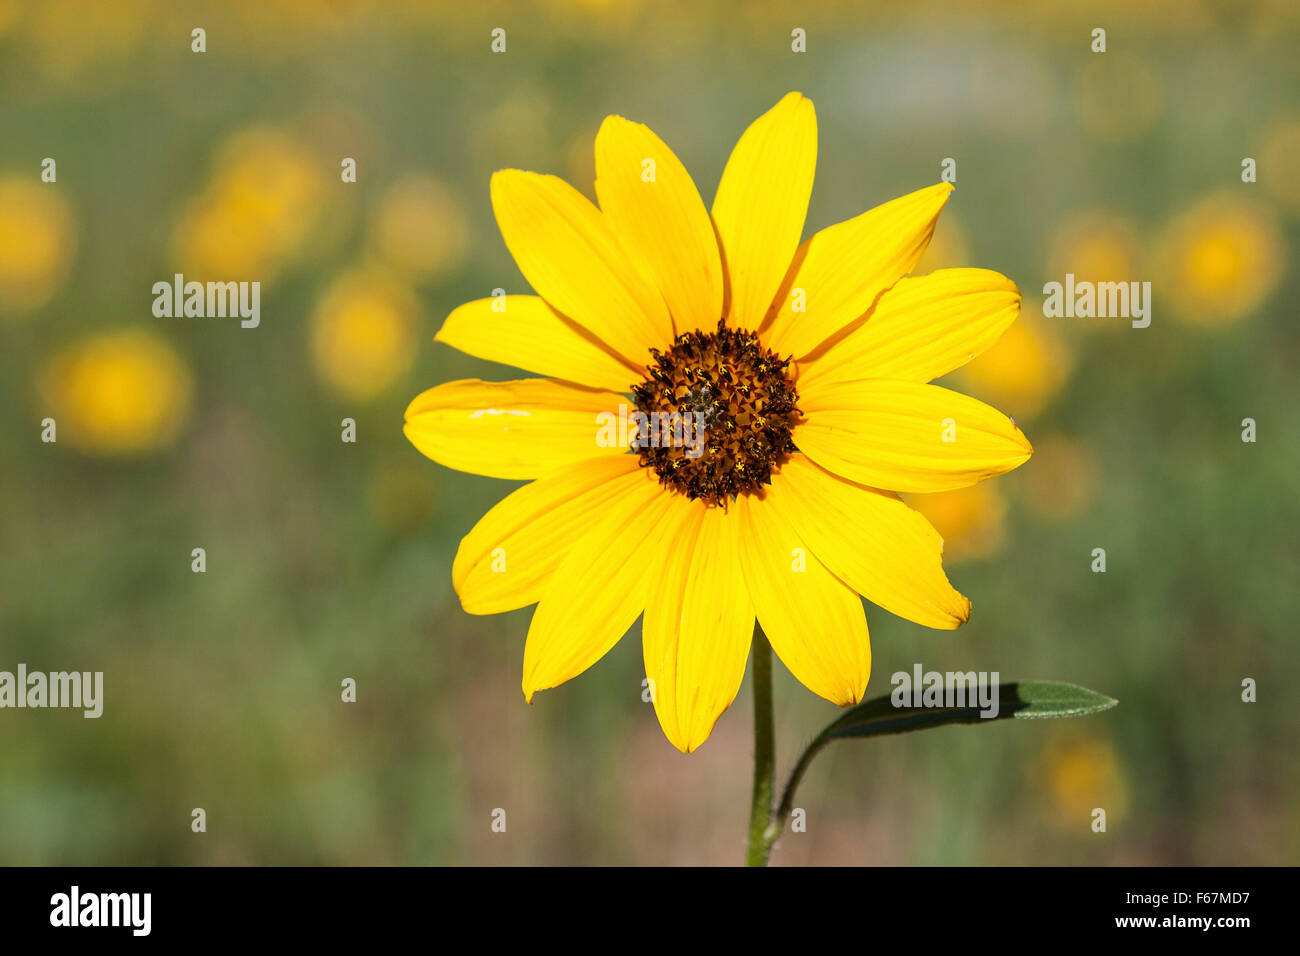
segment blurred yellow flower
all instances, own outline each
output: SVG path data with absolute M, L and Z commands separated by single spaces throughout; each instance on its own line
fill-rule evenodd
M 1035 467 L 1024 471 L 1020 477 L 1019 487 L 1023 488 L 1026 505 L 1038 516 L 1051 520 L 1065 520 L 1079 515 L 1089 507 L 1094 497 L 1098 470 L 1093 452 L 1084 444 L 1062 434 L 1050 434 L 1036 445 Z
M 1156 256 L 1159 285 L 1177 316 L 1192 322 L 1207 324 L 1232 323 L 1256 311 L 1276 289 L 1283 274 L 1284 240 L 1275 215 L 1262 204 L 1225 190 L 1204 198 L 1167 225 L 1158 240 Z
M 609 38 L 622 37 L 639 22 L 639 15 L 643 0 L 545 0 L 540 6 L 548 18 L 562 19 L 566 24 L 580 29 L 584 32 Z
M 1095 211 L 1082 214 L 1066 222 L 1053 238 L 1048 258 L 1048 274 L 1058 280 L 1068 273 L 1073 273 L 1077 281 L 1104 282 L 1137 280 L 1140 249 L 1137 228 L 1130 219 L 1102 211 Z
M 982 482 L 965 488 L 940 493 L 908 496 L 908 502 L 926 517 L 943 538 L 943 560 L 953 562 L 990 556 L 1000 550 L 1004 537 L 1005 503 L 991 482 Z
M 173 239 L 174 249 L 181 271 L 201 279 L 272 281 L 283 267 L 296 259 L 313 233 L 325 183 L 323 170 L 304 146 L 282 132 L 266 128 L 253 128 L 237 135 L 220 150 L 211 184 L 189 204 L 177 225 Z
M 1038 322 L 1018 322 L 1011 325 L 994 346 L 971 362 L 959 373 L 962 380 L 986 394 L 993 403 L 1014 417 L 1029 418 L 1038 413 L 1064 382 L 1069 370 L 1069 358 L 1065 347 L 1057 335 L 1048 328 L 1041 317 Z
M 365 400 L 374 397 L 408 371 L 413 360 L 416 329 L 416 301 L 408 288 L 381 270 L 364 266 L 341 277 L 326 292 L 315 309 L 312 330 L 312 348 L 318 374 L 327 384 L 346 397 Z
M 8 175 L 0 180 L 0 312 L 26 312 L 39 308 L 49 300 L 69 266 L 75 241 L 72 215 L 58 185 L 39 182 L 35 172 L 28 176 Z
M 464 213 L 459 204 L 435 178 L 413 175 L 402 179 L 386 190 L 379 202 L 371 222 L 371 242 L 378 256 L 397 272 L 409 277 L 435 277 L 456 268 L 464 259 L 467 240 L 467 227 Z
M 81 0 L 43 0 L 28 5 L 26 18 L 20 22 L 31 52 L 31 62 L 49 79 L 70 85 L 81 79 L 86 70 L 128 56 L 141 42 L 149 25 L 157 20 L 157 0 L 116 0 L 112 3 L 86 3 Z M 125 75 L 126 70 L 102 70 L 96 75 L 93 90 L 103 92 L 102 83 Z
M 18 0 L 0 0 L 0 37 L 4 36 L 10 32 L 19 21 L 19 12 Z
M 1265 140 L 1258 159 L 1257 177 L 1260 185 L 1289 209 L 1294 214 L 1300 213 L 1300 177 L 1294 174 L 1296 159 L 1300 154 L 1300 120 L 1290 119 L 1275 125 Z
M 1108 824 L 1122 817 L 1128 806 L 1128 791 L 1120 765 L 1112 746 L 1105 740 L 1067 734 L 1054 737 L 1044 750 L 1043 761 L 1049 793 L 1064 825 L 1085 832 L 1094 808 L 1106 810 Z
M 90 455 L 123 455 L 153 450 L 167 446 L 176 438 L 189 416 L 193 390 L 192 374 L 186 361 L 161 335 L 142 329 L 128 329 L 95 334 L 55 354 L 46 364 L 38 381 L 43 404 L 42 413 L 56 419 L 59 439 Z

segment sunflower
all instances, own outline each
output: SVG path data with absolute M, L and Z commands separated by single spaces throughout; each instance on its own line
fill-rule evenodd
M 952 187 L 944 182 L 909 194 L 801 240 L 818 148 L 812 101 L 791 92 L 744 131 L 725 168 L 710 212 L 681 162 L 649 128 L 614 115 L 604 121 L 595 141 L 597 207 L 560 178 L 513 169 L 493 174 L 490 197 L 504 242 L 537 296 L 501 294 L 462 305 L 448 316 L 436 339 L 471 355 L 548 376 L 501 382 L 458 380 L 424 391 L 407 407 L 404 432 L 420 452 L 447 467 L 504 479 L 531 479 L 490 510 L 461 541 L 451 574 L 463 608 L 486 615 L 537 604 L 525 642 L 522 688 L 527 700 L 587 670 L 641 617 L 644 663 L 657 716 L 668 741 L 688 753 L 704 742 L 740 687 L 757 623 L 786 667 L 810 690 L 841 706 L 859 702 L 869 680 L 870 648 L 862 598 L 931 629 L 954 629 L 969 619 L 971 604 L 945 577 L 940 535 L 897 495 L 957 489 L 1008 471 L 1030 458 L 1032 447 L 1011 419 L 977 400 L 929 383 L 986 350 L 1017 317 L 1020 297 L 1014 283 L 992 271 L 960 268 L 907 277 L 924 252 Z M 648 440 L 644 422 L 658 415 L 696 422 L 698 442 Z M 637 421 L 629 445 L 602 439 L 614 414 Z

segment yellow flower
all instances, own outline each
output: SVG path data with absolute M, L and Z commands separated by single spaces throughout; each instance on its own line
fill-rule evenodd
M 1136 226 L 1126 218 L 1103 212 L 1089 212 L 1068 221 L 1054 238 L 1049 256 L 1048 274 L 1059 278 L 1072 273 L 1077 281 L 1104 282 L 1131 281 L 1137 277 L 1137 265 L 1140 247 Z
M 46 413 L 56 421 L 59 439 L 86 453 L 97 455 L 125 455 L 158 449 L 172 443 L 189 416 L 193 387 L 191 372 L 183 358 L 157 333 L 138 329 L 99 333 L 56 354 L 47 364 L 40 379 L 40 389 Z
M 1176 316 L 1200 324 L 1223 324 L 1241 320 L 1261 306 L 1277 287 L 1283 273 L 1283 238 L 1275 216 L 1268 208 L 1225 190 L 1203 199 L 1168 225 L 1158 242 L 1157 257 L 1161 289 L 1166 289 Z
M 466 226 L 462 210 L 441 184 L 432 178 L 412 176 L 402 179 L 389 188 L 380 201 L 371 226 L 371 239 L 377 253 L 393 269 L 413 277 L 437 276 L 458 266 L 463 258 L 466 244 Z
M 49 300 L 68 267 L 74 242 L 72 218 L 57 184 L 42 184 L 30 178 L 12 175 L 0 180 L 0 310 L 16 313 L 37 309 Z
M 130 72 L 119 64 L 133 53 L 144 39 L 151 23 L 156 23 L 160 16 L 156 0 L 131 0 L 110 4 L 88 4 L 72 0 L 48 0 L 28 5 L 28 16 L 20 22 L 25 46 L 32 51 L 31 63 L 45 76 L 68 87 L 85 87 L 88 75 L 93 71 L 96 92 L 103 94 L 105 86 L 119 83 Z M 105 69 L 111 65 L 118 65 L 116 70 Z
M 221 150 L 213 183 L 191 202 L 177 225 L 173 240 L 175 255 L 183 272 L 192 273 L 195 278 L 234 279 L 249 277 L 267 283 L 274 280 L 283 267 L 294 260 L 312 237 L 324 188 L 323 174 L 305 147 L 279 131 L 255 127 L 236 136 Z
M 1118 758 L 1109 743 L 1102 739 L 1082 738 L 1071 734 L 1057 736 L 1044 748 L 1045 777 L 1062 823 L 1078 832 L 1085 832 L 1093 808 L 1103 808 L 1111 822 L 1121 819 L 1127 810 L 1128 794 Z
M 0 37 L 7 36 L 19 21 L 20 13 L 18 0 L 0 0 Z
M 312 346 L 317 370 L 322 379 L 346 397 L 364 400 L 376 396 L 409 370 L 413 356 L 416 308 L 414 298 L 406 287 L 379 270 L 367 266 L 344 275 L 329 288 L 315 309 L 312 328 Z
M 537 603 L 525 645 L 522 689 L 528 699 L 579 674 L 605 654 L 641 615 L 644 662 L 661 728 L 672 743 L 687 753 L 701 745 L 741 685 L 756 617 L 783 663 L 812 691 L 841 706 L 861 700 L 871 665 L 863 596 L 893 613 L 933 628 L 954 629 L 968 620 L 971 603 L 951 586 L 942 568 L 940 535 L 894 492 L 934 492 L 964 487 L 1021 465 L 1033 451 L 1015 424 L 987 405 L 929 382 L 986 349 L 1016 319 L 1020 298 L 1013 282 L 985 269 L 952 269 L 905 279 L 923 253 L 952 186 L 927 187 L 819 232 L 800 244 L 818 149 L 812 102 L 793 92 L 747 128 L 726 165 L 710 215 L 683 164 L 649 128 L 611 115 L 595 138 L 597 207 L 559 178 L 511 169 L 495 173 L 490 190 L 498 225 L 517 265 L 538 295 L 503 296 L 466 303 L 448 317 L 436 338 L 467 353 L 550 376 L 506 382 L 456 381 L 423 392 L 407 407 L 405 434 L 422 453 L 448 467 L 501 478 L 534 479 L 491 509 L 461 542 L 451 575 L 462 605 L 470 614 L 498 613 Z M 611 433 L 625 411 L 677 429 L 631 449 Z

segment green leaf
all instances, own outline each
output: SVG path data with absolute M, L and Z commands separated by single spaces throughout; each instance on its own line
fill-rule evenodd
M 890 697 L 875 698 L 852 709 L 824 730 L 822 736 L 828 738 L 853 738 L 905 732 L 954 723 L 979 724 L 1007 718 L 1028 719 L 1080 716 L 1104 711 L 1117 705 L 1115 699 L 1070 683 L 1045 681 L 1002 684 L 998 690 L 996 715 L 982 716 L 982 709 L 976 701 L 972 706 L 935 707 L 895 706 Z M 972 696 L 968 687 L 966 700 Z
M 899 733 L 958 723 L 970 724 L 987 723 L 1006 718 L 1029 719 L 1081 716 L 1104 711 L 1116 706 L 1117 700 L 1074 684 L 1050 681 L 1007 683 L 999 686 L 997 716 L 982 717 L 977 694 L 974 706 L 933 707 L 895 706 L 889 697 L 876 698 L 858 705 L 823 730 L 805 750 L 796 764 L 773 818 L 778 821 L 786 819 L 793 804 L 795 792 L 814 757 L 833 740 Z

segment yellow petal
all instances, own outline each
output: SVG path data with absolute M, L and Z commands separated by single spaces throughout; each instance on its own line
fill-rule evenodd
M 777 312 L 763 335 L 768 347 L 779 354 L 801 358 L 864 315 L 880 295 L 914 267 L 927 246 L 940 213 L 953 187 L 946 182 L 905 195 L 815 234 L 799 250 L 796 269 L 775 306 Z
M 476 357 L 587 386 L 621 391 L 626 390 L 644 374 L 606 348 L 586 329 L 557 312 L 538 296 L 510 295 L 473 301 L 460 306 L 449 315 L 435 339 Z
M 746 329 L 759 328 L 789 268 L 801 238 L 814 176 L 817 148 L 816 115 L 811 101 L 792 91 L 744 132 L 732 153 L 719 184 L 712 211 L 728 281 L 727 324 Z
M 926 382 L 954 370 L 988 349 L 1013 322 L 1019 313 L 1020 295 L 1014 283 L 994 271 L 965 268 L 940 270 L 925 276 L 904 278 L 882 295 L 864 323 L 799 365 L 799 389 L 805 393 L 816 383 L 842 382 L 865 378 L 887 378 Z
M 596 192 L 602 210 L 629 254 L 642 264 L 655 281 L 673 317 L 676 333 L 700 329 L 712 332 L 722 315 L 723 283 L 718 245 L 710 217 L 687 170 L 663 141 L 645 125 L 610 115 L 602 125 L 595 143 Z
M 535 691 L 551 688 L 583 672 L 609 650 L 629 628 L 643 610 L 650 592 L 651 572 L 659 564 L 660 548 L 672 544 L 663 540 L 671 496 L 662 489 L 651 469 L 641 469 L 619 482 L 627 487 L 591 518 L 591 529 L 572 546 L 550 577 L 531 622 L 525 647 L 522 688 L 530 703 Z
M 868 683 L 871 657 L 866 618 L 859 595 L 830 572 L 780 509 L 773 506 L 771 499 L 780 492 L 770 488 L 764 498 L 752 495 L 738 497 L 732 509 L 739 528 L 741 562 L 749 593 L 760 623 L 775 652 L 796 678 L 813 692 L 843 707 L 859 702 Z
M 754 613 L 738 562 L 740 553 L 736 516 L 675 495 L 661 564 L 656 573 L 643 620 L 643 652 L 647 677 L 652 681 L 654 707 L 665 735 L 680 750 L 688 753 L 699 747 L 709 735 L 718 717 L 734 700 L 743 678 L 754 626 Z
M 542 476 L 567 463 L 604 456 L 628 454 L 628 449 L 604 438 L 615 429 L 603 427 L 604 415 L 615 421 L 626 398 L 611 392 L 588 389 L 546 379 L 527 379 L 499 383 L 469 379 L 442 384 L 418 395 L 407 407 L 403 432 L 421 453 L 447 467 L 492 477 L 509 478 L 532 478 Z
M 794 431 L 794 443 L 804 454 L 828 470 L 862 484 L 894 491 L 926 493 L 961 488 L 1014 469 L 1032 456 L 1032 446 L 1011 419 L 982 402 L 940 386 L 888 379 L 870 379 L 849 382 L 818 384 L 800 392 L 799 405 L 807 418 Z
M 485 514 L 461 541 L 452 568 L 453 583 L 464 609 L 471 614 L 493 614 L 520 608 L 539 601 L 550 574 L 591 526 L 593 515 L 600 515 L 616 497 L 639 484 L 640 465 L 634 455 L 625 455 L 591 459 L 568 465 L 511 493 Z
M 925 519 L 894 495 L 850 482 L 829 473 L 803 455 L 793 455 L 774 477 L 765 502 L 783 517 L 816 556 L 839 579 L 871 601 L 897 615 L 932 628 L 955 629 L 970 617 L 970 602 L 950 585 L 941 563 L 943 541 Z
M 557 310 L 577 322 L 637 367 L 647 364 L 651 347 L 664 348 L 673 340 L 672 322 L 660 293 L 626 254 L 602 213 L 578 191 L 557 177 L 516 170 L 501 170 L 491 180 L 492 203 L 502 236 L 518 267 L 535 291 Z

